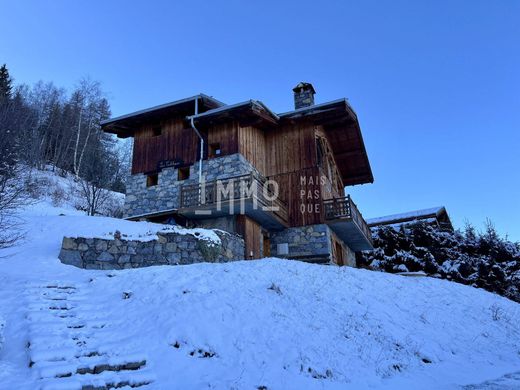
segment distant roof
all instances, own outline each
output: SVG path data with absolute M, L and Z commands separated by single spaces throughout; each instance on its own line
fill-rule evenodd
M 385 225 L 389 225 L 400 224 L 413 221 L 422 220 L 420 221 L 430 222 L 437 221 L 441 223 L 449 223 L 451 228 L 451 222 L 444 206 L 430 208 L 385 216 L 365 220 L 370 227 Z

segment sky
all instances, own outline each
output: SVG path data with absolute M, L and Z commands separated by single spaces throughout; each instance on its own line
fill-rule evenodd
M 463 227 L 466 220 L 482 229 L 485 218 L 490 218 L 500 233 L 520 242 L 520 0 L 419 1 L 271 1 L 253 2 L 231 1 L 70 1 L 66 0 L 0 1 L 0 63 L 6 63 L 17 83 L 32 83 L 42 80 L 70 89 L 84 76 L 100 81 L 109 99 L 114 116 L 194 95 L 202 92 L 230 104 L 250 99 L 261 100 L 277 113 L 293 109 L 292 87 L 301 81 L 311 82 L 316 90 L 316 103 L 347 97 L 358 116 L 376 182 L 347 189 L 366 218 L 445 205 L 456 227 Z

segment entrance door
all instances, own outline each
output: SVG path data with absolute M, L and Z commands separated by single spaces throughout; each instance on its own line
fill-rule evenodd
M 271 256 L 270 243 L 270 239 L 267 232 L 263 232 L 263 257 L 269 257 Z
M 336 262 L 339 266 L 343 266 L 344 265 L 343 254 L 343 249 L 340 243 L 336 241 L 335 242 L 335 250 Z

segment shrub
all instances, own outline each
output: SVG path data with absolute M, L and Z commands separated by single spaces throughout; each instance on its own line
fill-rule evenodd
M 375 251 L 357 253 L 357 266 L 386 272 L 400 272 L 404 267 L 411 271 L 422 271 L 431 276 L 448 279 L 457 282 L 482 288 L 505 296 L 520 303 L 520 244 L 509 241 L 500 237 L 491 222 L 487 220 L 485 232 L 479 233 L 468 223 L 463 231 L 445 231 L 427 224 L 419 223 L 397 230 L 391 227 L 380 227 L 373 230 Z

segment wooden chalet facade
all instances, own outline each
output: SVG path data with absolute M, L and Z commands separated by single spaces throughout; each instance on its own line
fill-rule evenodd
M 260 101 L 254 100 L 228 105 L 203 94 L 105 121 L 102 130 L 122 138 L 134 137 L 132 173 L 127 186 L 124 217 L 134 220 L 168 221 L 189 226 L 214 227 L 243 235 L 246 247 L 245 259 L 275 256 L 312 261 L 354 265 L 354 251 L 372 249 L 370 229 L 352 200 L 344 191 L 345 186 L 374 182 L 356 114 L 345 99 L 314 105 L 314 88 L 309 83 L 300 83 L 294 89 L 295 110 L 277 115 Z M 238 190 L 238 184 L 263 186 L 271 182 L 268 190 L 245 195 Z M 217 201 L 218 185 L 230 185 L 231 191 Z M 231 204 L 239 198 L 246 204 L 240 209 Z

